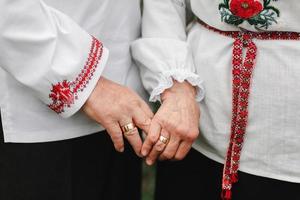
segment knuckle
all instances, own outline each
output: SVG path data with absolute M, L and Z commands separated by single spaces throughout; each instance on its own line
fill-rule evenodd
M 175 155 L 174 159 L 178 161 L 180 161 L 184 159 L 184 155 Z
M 187 140 L 192 141 L 196 140 L 198 138 L 199 134 L 199 130 L 197 129 L 193 130 L 187 135 Z
M 149 127 L 151 124 L 151 119 L 149 118 L 145 118 L 141 119 L 138 121 L 137 119 L 136 122 L 137 120 L 136 125 L 138 125 L 142 127 Z
M 130 103 L 127 102 L 129 101 L 122 101 L 117 105 L 116 114 L 118 114 L 119 116 L 120 112 L 125 113 L 132 113 L 134 109 L 134 105 Z
M 191 134 L 187 134 L 185 137 L 185 138 L 187 141 L 191 141 L 191 142 L 195 140 L 196 140 L 197 137 L 196 134 L 190 133 Z
M 173 154 L 169 153 L 164 153 L 163 156 L 164 158 L 169 160 L 173 158 Z
M 149 142 L 152 143 L 152 144 L 157 142 L 157 138 L 156 135 L 151 135 L 147 136 L 149 137 Z
M 178 134 L 183 135 L 187 135 L 189 133 L 189 129 L 185 126 L 177 126 L 175 130 Z
M 162 152 L 164 150 L 164 146 L 166 146 L 162 143 L 159 143 L 155 145 L 155 150 L 158 152 Z
M 134 109 L 134 108 L 133 104 L 129 104 L 123 103 L 125 104 L 121 105 L 122 110 L 124 110 L 128 113 L 133 113 Z

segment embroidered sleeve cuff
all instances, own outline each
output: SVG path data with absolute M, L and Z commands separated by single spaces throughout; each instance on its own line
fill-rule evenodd
M 108 51 L 99 40 L 93 37 L 89 54 L 85 64 L 82 68 L 78 75 L 72 80 L 66 80 L 57 83 L 53 85 L 49 95 L 51 103 L 47 106 L 61 116 L 66 118 L 71 116 L 77 112 L 81 108 L 88 98 L 96 85 L 103 71 L 108 58 Z
M 197 90 L 196 101 L 199 102 L 204 98 L 205 94 L 204 86 L 203 84 L 203 80 L 196 74 L 186 70 L 181 69 L 183 70 L 175 70 L 166 72 L 162 74 L 161 75 L 158 86 L 154 88 L 151 94 L 150 99 L 151 102 L 161 101 L 161 99 L 160 95 L 167 89 L 172 87 L 173 85 L 173 80 L 175 80 L 179 82 L 183 82 L 186 81 L 197 88 Z

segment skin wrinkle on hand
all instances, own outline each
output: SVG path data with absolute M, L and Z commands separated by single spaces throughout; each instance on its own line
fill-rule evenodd
M 171 159 L 180 160 L 184 158 L 189 151 L 192 145 L 199 133 L 198 127 L 200 114 L 199 106 L 195 99 L 196 91 L 193 86 L 186 82 L 180 83 L 175 81 L 173 86 L 162 94 L 162 104 L 153 118 L 151 126 L 155 126 L 157 128 L 150 129 L 148 137 L 145 140 L 142 149 L 142 153 L 146 158 L 146 163 L 149 165 L 153 165 L 157 158 L 162 160 L 167 159 Z M 164 150 L 161 151 L 161 141 L 158 139 L 164 130 L 164 134 L 169 134 L 169 143 L 165 145 Z
M 133 129 L 134 133 L 128 134 L 123 134 L 120 126 L 124 126 L 132 122 L 136 126 L 142 130 L 147 133 L 149 129 L 150 123 L 149 123 L 153 117 L 153 113 L 147 104 L 132 90 L 124 86 L 120 85 L 102 77 L 101 77 L 92 93 L 84 105 L 82 110 L 92 119 L 102 125 L 106 129 L 112 140 L 117 151 L 122 152 L 124 151 L 124 138 L 126 138 L 133 148 L 135 152 L 138 156 L 141 156 L 142 140 L 139 134 L 138 129 Z

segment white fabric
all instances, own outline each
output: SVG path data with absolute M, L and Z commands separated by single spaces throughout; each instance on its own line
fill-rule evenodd
M 0 68 L 0 109 L 1 111 L 1 106 L 4 99 L 5 91 L 5 82 L 4 78 L 5 80 L 5 75 L 6 75 L 4 71 L 3 72 L 2 68 Z
M 0 12 L 3 19 L 0 23 L 0 65 L 7 73 L 5 81 L 5 96 L 1 106 L 1 111 L 5 142 L 41 142 L 68 139 L 93 133 L 104 129 L 100 125 L 90 120 L 79 110 L 87 99 L 101 75 L 122 84 L 127 85 L 136 90 L 140 95 L 145 96 L 138 74 L 138 70 L 131 60 L 129 48 L 131 42 L 140 35 L 140 13 L 139 0 L 48 0 L 44 1 L 36 0 L 19 1 L 15 0 L 2 0 L 0 4 Z M 71 81 L 79 74 L 84 67 L 89 55 L 92 39 L 91 34 L 104 43 L 104 47 L 102 56 L 92 78 L 82 92 L 78 93 L 78 98 L 70 107 L 66 107 L 60 116 L 47 107 L 51 102 L 49 96 L 52 86 L 64 80 Z M 111 54 L 108 58 L 108 48 Z
M 160 100 L 160 96 L 163 91 L 173 85 L 173 79 L 180 82 L 187 81 L 194 86 L 197 86 L 197 95 L 196 100 L 201 101 L 204 96 L 204 89 L 202 81 L 198 75 L 193 72 L 195 72 L 195 68 L 190 47 L 186 40 L 185 26 L 186 22 L 185 17 L 185 9 L 176 9 L 171 1 L 154 1 L 149 3 L 149 1 L 144 1 L 145 9 L 143 14 L 145 19 L 144 21 L 147 25 L 143 27 L 143 38 L 133 43 L 132 48 L 133 56 L 136 57 L 140 67 L 142 79 L 144 86 L 151 94 L 150 101 L 154 102 Z M 151 15 L 156 12 L 156 5 L 161 6 L 161 9 L 168 12 L 173 13 L 172 18 L 167 15 L 168 17 L 160 16 L 162 17 L 159 21 Z M 169 26 L 168 24 L 173 24 L 173 26 Z M 143 56 L 145 54 L 148 56 Z
M 200 126 L 200 136 L 193 147 L 213 160 L 223 163 L 229 142 L 230 133 L 232 92 L 231 83 L 231 67 L 233 39 L 208 30 L 197 23 L 193 23 L 187 31 L 184 22 L 186 5 L 183 0 L 144 0 L 143 39 L 136 41 L 133 46 L 134 55 L 138 62 L 142 62 L 141 69 L 143 70 L 142 79 L 150 93 L 159 84 L 157 77 L 166 70 L 165 65 L 169 66 L 168 70 L 176 70 L 178 66 L 174 63 L 182 63 L 180 52 L 186 53 L 186 46 L 189 46 L 190 50 L 197 73 L 204 82 L 206 92 L 204 100 L 200 104 L 201 113 Z M 249 102 L 249 121 L 240 164 L 240 170 L 248 173 L 287 181 L 300 183 L 300 81 L 300 70 L 299 66 L 300 60 L 300 41 L 291 41 L 273 40 L 263 41 L 254 39 L 254 41 L 258 48 L 258 52 Z M 272 5 L 280 10 L 280 16 L 277 24 L 270 25 L 270 30 L 288 31 L 292 30 L 300 32 L 299 15 L 300 3 L 295 0 L 285 1 L 272 1 Z M 216 28 L 224 30 L 239 30 L 239 28 L 221 22 L 218 6 L 223 1 L 213 0 L 190 0 L 191 6 L 193 11 L 200 19 Z M 241 27 L 253 30 L 249 24 L 243 23 Z M 168 65 L 170 56 L 173 64 Z M 152 51 L 147 51 L 151 43 Z M 171 48 L 165 47 L 170 42 Z M 190 64 L 185 66 L 190 69 Z
M 141 67 L 140 71 L 143 77 L 143 81 L 145 88 L 151 93 L 150 100 L 153 102 L 160 101 L 160 96 L 163 91 L 173 86 L 173 80 L 180 82 L 187 81 L 194 86 L 197 86 L 197 93 L 196 100 L 201 101 L 204 96 L 204 88 L 202 82 L 203 82 L 195 72 L 195 69 L 193 61 L 192 54 L 189 47 L 185 42 L 175 41 L 172 39 L 158 39 L 150 38 L 152 39 L 145 38 L 147 39 L 141 39 L 133 43 L 133 56 L 141 59 L 137 59 L 137 60 Z M 172 49 L 181 49 L 180 51 L 173 54 L 169 54 L 169 52 L 173 52 Z M 148 70 L 147 66 L 151 66 Z M 145 53 L 147 57 L 143 56 Z M 158 55 L 161 58 L 157 58 Z M 155 82 L 155 84 L 151 83 Z

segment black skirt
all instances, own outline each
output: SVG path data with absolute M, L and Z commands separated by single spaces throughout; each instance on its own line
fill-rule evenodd
M 124 153 L 117 153 L 114 149 L 113 145 L 108 135 L 105 131 L 75 139 L 53 142 L 44 143 L 22 144 L 4 143 L 2 130 L 1 119 L 0 122 L 0 200 L 141 200 L 141 159 L 136 156 L 127 142 Z
M 170 161 L 158 162 L 155 199 L 158 200 L 221 200 L 221 188 L 223 165 L 210 159 L 193 149 L 183 161 L 175 162 Z M 286 182 L 268 178 L 261 177 L 241 172 L 239 172 L 239 181 L 234 186 L 232 192 L 232 200 L 296 200 L 300 199 L 300 184 Z

